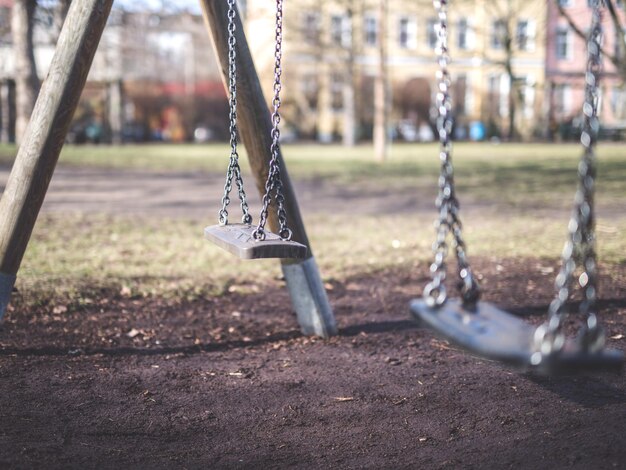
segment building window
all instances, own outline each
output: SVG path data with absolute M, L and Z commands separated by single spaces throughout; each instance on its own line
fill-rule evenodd
M 487 102 L 488 112 L 489 117 L 492 118 L 496 117 L 499 113 L 498 112 L 497 103 L 499 103 L 499 81 L 500 83 L 499 75 L 490 75 L 488 78 L 487 91 L 488 89 L 488 98 Z
M 378 39 L 378 23 L 376 17 L 372 16 L 366 16 L 364 20 L 364 40 L 366 45 L 371 46 L 376 46 Z
M 416 47 L 417 37 L 416 39 L 417 32 L 416 23 L 414 19 L 404 17 L 399 18 L 399 36 L 398 38 L 400 47 L 407 49 L 413 49 Z
M 306 74 L 302 76 L 301 82 L 301 86 L 302 96 L 305 98 L 308 108 L 313 111 L 317 110 L 318 102 L 319 91 L 318 76 L 315 74 Z
M 615 119 L 623 122 L 626 121 L 626 88 L 618 86 L 612 87 L 610 107 Z
M 556 40 L 555 44 L 556 50 L 556 55 L 557 59 L 570 59 L 572 52 L 572 35 L 570 29 L 566 27 L 559 27 L 556 32 Z
M 469 50 L 474 48 L 474 40 L 475 34 L 472 26 L 467 19 L 460 19 L 457 24 L 457 44 L 460 50 Z
M 346 48 L 350 48 L 352 41 L 352 31 L 350 18 L 346 15 L 334 15 L 331 19 L 331 33 L 332 41 L 337 45 Z
M 458 39 L 457 44 L 460 49 L 464 50 L 468 49 L 468 23 L 466 19 L 460 19 L 457 24 L 457 37 Z
M 572 109 L 572 89 L 570 85 L 566 84 L 556 84 L 554 90 L 554 114 L 557 119 L 563 119 L 569 117 L 571 113 Z
M 535 42 L 535 25 L 533 21 L 527 20 L 519 20 L 517 24 L 516 33 L 516 40 L 519 50 L 524 51 L 530 51 L 534 50 Z
M 438 22 L 436 18 L 431 18 L 427 20 L 426 37 L 427 43 L 430 48 L 436 48 L 438 41 L 438 33 L 437 35 Z
M 468 88 L 467 77 L 465 74 L 460 74 L 457 79 L 454 85 L 453 92 L 453 102 L 455 103 L 455 107 L 454 111 L 456 116 L 461 116 L 465 115 L 467 111 L 466 107 L 467 103 L 467 92 Z
M 330 89 L 331 93 L 331 104 L 333 111 L 337 112 L 342 111 L 344 106 L 343 99 L 343 87 L 344 83 L 342 75 L 338 74 L 332 74 L 331 77 Z
M 534 118 L 535 92 L 535 84 L 533 76 L 526 76 L 521 78 L 519 91 L 520 95 L 520 100 L 523 106 L 523 112 L 524 118 L 529 119 Z
M 503 118 L 509 115 L 509 96 L 511 88 L 509 76 L 505 74 L 493 74 L 488 77 L 488 104 L 489 114 L 491 118 L 499 117 Z
M 304 38 L 307 43 L 311 45 L 315 45 L 319 44 L 320 36 L 320 18 L 319 14 L 310 12 L 305 14 L 303 18 L 303 22 Z
M 502 49 L 504 45 L 504 42 L 506 34 L 506 24 L 504 20 L 499 19 L 492 22 L 491 37 L 490 41 L 492 49 Z

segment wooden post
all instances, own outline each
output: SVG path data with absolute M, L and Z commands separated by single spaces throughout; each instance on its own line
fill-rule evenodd
M 325 337 L 333 335 L 337 332 L 335 321 L 309 242 L 293 188 L 281 154 L 280 163 L 289 228 L 293 229 L 293 239 L 309 247 L 309 256 L 304 262 L 283 261 L 282 267 L 294 307 L 303 333 Z M 252 171 L 260 194 L 264 193 L 269 169 L 271 138 L 270 134 L 272 126 L 269 111 L 250 52 L 239 13 L 236 14 L 236 33 L 238 114 L 239 132 L 248 154 Z M 206 24 L 212 39 L 214 48 L 223 72 L 223 79 L 227 84 L 228 76 L 228 57 L 227 2 L 222 0 L 200 0 Z M 279 227 L 274 209 L 270 211 L 269 225 L 273 231 L 277 233 Z M 267 54 L 274 53 L 272 48 Z
M 86 80 L 95 53 L 112 6 L 113 0 L 81 0 L 72 3 L 57 44 L 56 50 L 48 76 L 43 85 L 24 136 L 5 190 L 0 202 L 0 319 L 4 314 L 16 276 L 51 179 L 70 124 Z

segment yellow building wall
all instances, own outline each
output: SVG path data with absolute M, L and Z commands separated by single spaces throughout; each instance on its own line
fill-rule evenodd
M 287 122 L 308 134 L 315 134 L 324 141 L 343 133 L 344 110 L 332 107 L 348 81 L 354 84 L 356 114 L 360 121 L 371 119 L 371 82 L 378 71 L 378 47 L 367 43 L 365 36 L 365 18 L 379 18 L 379 1 L 363 0 L 302 0 L 298 2 L 285 2 L 284 21 L 284 111 Z M 450 67 L 453 83 L 460 90 L 459 78 L 464 77 L 467 84 L 465 96 L 455 104 L 455 109 L 462 111 L 455 117 L 461 128 L 473 121 L 491 122 L 505 136 L 509 126 L 508 80 L 505 67 L 506 55 L 502 49 L 493 48 L 493 22 L 499 18 L 506 18 L 513 36 L 512 68 L 514 76 L 521 79 L 513 86 L 517 108 L 515 124 L 522 137 L 530 137 L 545 121 L 542 115 L 544 90 L 546 3 L 541 0 L 454 0 L 449 10 L 449 47 L 452 60 Z M 436 21 L 436 13 L 430 1 L 388 0 L 386 35 L 388 75 L 393 106 L 391 116 L 393 126 L 405 119 L 421 121 L 406 103 L 432 103 L 435 94 L 437 65 L 434 51 L 429 42 L 429 22 Z M 267 100 L 271 99 L 275 24 L 275 4 L 264 0 L 247 0 L 246 33 Z M 333 39 L 333 18 L 336 14 L 350 17 L 351 40 L 341 47 Z M 518 49 L 516 40 L 517 22 L 527 20 L 531 26 L 533 46 L 525 50 Z M 319 25 L 319 41 L 312 41 L 306 25 L 312 15 L 316 17 Z M 464 20 L 467 25 L 467 45 L 465 49 L 459 47 L 459 30 Z M 409 25 L 408 41 L 401 45 L 401 21 Z M 426 97 L 407 95 L 412 87 Z M 337 82 L 337 77 L 343 77 L 343 84 Z M 312 108 L 309 102 L 317 102 Z

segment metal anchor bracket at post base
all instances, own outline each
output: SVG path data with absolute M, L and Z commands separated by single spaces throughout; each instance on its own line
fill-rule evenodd
M 326 338 L 337 334 L 337 328 L 334 316 L 314 257 L 311 257 L 303 261 L 291 262 L 284 262 L 281 266 L 292 302 L 302 333 L 306 335 L 316 335 Z

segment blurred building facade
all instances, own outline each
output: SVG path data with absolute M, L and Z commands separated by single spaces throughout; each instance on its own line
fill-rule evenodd
M 374 83 L 379 71 L 380 46 L 384 44 L 390 107 L 389 132 L 405 140 L 432 140 L 437 64 L 435 59 L 436 15 L 430 0 L 303 0 L 285 4 L 285 22 L 283 111 L 286 127 L 284 134 L 327 142 L 341 138 L 348 128 L 359 139 L 371 138 L 374 115 Z M 561 126 L 575 123 L 582 106 L 586 47 L 557 9 L 556 0 L 454 0 L 449 10 L 449 41 L 456 138 L 508 137 L 513 127 L 521 139 L 553 137 Z M 69 139 L 76 141 L 129 141 L 162 140 L 219 139 L 227 136 L 227 100 L 219 69 L 201 16 L 185 12 L 131 11 L 114 8 L 97 53 Z M 274 3 L 263 0 L 239 0 L 239 4 L 252 54 L 268 100 L 272 89 L 275 29 Z M 11 131 L 14 63 L 10 31 L 10 13 L 13 0 L 0 0 L 0 137 L 5 141 L 15 138 Z M 622 75 L 610 61 L 606 61 L 601 105 L 603 124 L 626 129 L 626 97 Z M 38 8 L 34 40 L 38 75 L 44 79 L 52 59 L 60 25 L 51 9 Z M 587 31 L 591 16 L 589 0 L 558 0 L 582 31 Z M 607 15 L 604 47 L 609 51 L 626 45 Z M 624 26 L 624 1 L 616 3 Z
M 432 127 L 437 65 L 434 50 L 437 39 L 435 28 L 436 14 L 430 1 L 389 0 L 384 20 L 377 0 L 305 0 L 289 5 L 285 21 L 285 98 L 292 121 L 298 123 L 305 135 L 328 141 L 342 134 L 346 121 L 343 117 L 346 106 L 355 106 L 356 125 L 361 136 L 368 137 L 371 132 L 373 83 L 378 70 L 381 22 L 385 21 L 386 58 L 392 107 L 391 126 L 410 140 L 433 133 L 425 128 Z M 545 31 L 547 12 L 545 0 L 530 0 L 522 2 L 477 0 L 459 0 L 452 3 L 449 12 L 449 46 L 452 62 L 453 98 L 458 137 L 467 138 L 472 123 L 482 123 L 485 131 L 497 135 L 508 133 L 511 105 L 516 107 L 515 125 L 521 136 L 530 137 L 545 125 L 543 111 L 546 48 Z M 270 90 L 274 30 L 273 5 L 261 0 L 248 0 L 246 25 L 257 66 L 265 82 L 265 89 Z M 505 33 L 512 37 L 510 51 L 505 46 Z
M 151 11 L 128 11 L 114 7 L 95 57 L 81 101 L 68 137 L 69 141 L 138 141 L 155 140 L 182 141 L 192 139 L 196 129 L 205 129 L 204 136 L 220 138 L 226 135 L 227 129 L 223 116 L 227 111 L 227 100 L 220 73 L 202 18 L 188 12 L 162 14 Z M 0 105 L 4 119 L 0 119 L 4 141 L 13 139 L 11 127 L 11 101 L 14 97 L 13 77 L 15 66 L 10 30 L 11 0 L 0 0 Z M 37 8 L 34 33 L 35 57 L 39 77 L 42 81 L 48 72 L 61 26 L 52 9 Z
M 577 34 L 560 13 L 556 2 L 548 2 L 548 16 L 546 70 L 547 96 L 550 127 L 555 128 L 564 123 L 574 123 L 572 130 L 575 134 L 584 98 L 586 58 L 586 41 Z M 626 88 L 624 84 L 625 77 L 620 75 L 618 68 L 607 56 L 611 55 L 625 59 L 626 37 L 626 30 L 619 31 L 617 23 L 622 28 L 626 27 L 626 15 L 624 9 L 624 1 L 616 2 L 617 25 L 607 11 L 603 18 L 603 27 L 604 33 L 602 44 L 605 54 L 603 62 L 603 72 L 601 86 L 601 118 L 603 127 L 608 131 L 626 129 Z M 589 28 L 590 15 L 589 0 L 558 0 L 560 5 L 579 30 L 586 33 Z M 622 64 L 622 68 L 626 70 L 626 64 Z

